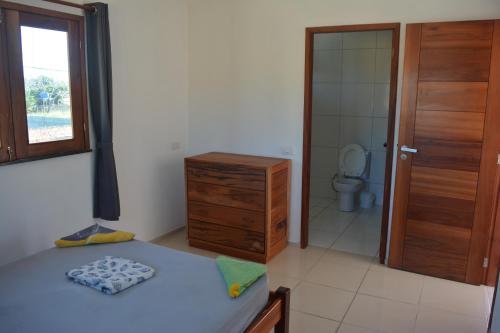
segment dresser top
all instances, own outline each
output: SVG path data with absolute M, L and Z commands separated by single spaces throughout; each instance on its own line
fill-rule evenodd
M 188 160 L 192 161 L 207 162 L 227 164 L 233 164 L 252 167 L 267 168 L 275 166 L 275 165 L 289 161 L 290 160 L 278 158 L 247 155 L 227 153 L 217 152 L 210 152 L 203 154 L 186 158 Z

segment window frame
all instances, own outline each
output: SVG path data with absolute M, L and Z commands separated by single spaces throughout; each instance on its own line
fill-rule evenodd
M 88 113 L 86 67 L 84 35 L 84 20 L 82 16 L 68 14 L 4 1 L 0 1 L 1 16 L 0 29 L 0 90 L 0 164 L 21 162 L 80 153 L 89 152 Z M 70 89 L 73 135 L 73 139 L 36 143 L 29 143 L 23 67 L 21 41 L 21 26 L 26 26 L 67 32 L 68 40 L 68 58 L 70 77 Z

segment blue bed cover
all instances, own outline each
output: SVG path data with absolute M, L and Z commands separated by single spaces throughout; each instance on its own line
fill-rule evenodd
M 53 248 L 4 266 L 0 268 L 0 332 L 19 333 L 30 332 L 45 333 L 70 332 L 74 333 L 87 332 L 98 333 L 102 332 L 137 333 L 155 332 L 176 333 L 223 333 L 242 332 L 263 308 L 268 300 L 268 284 L 265 276 L 258 280 L 250 289 L 237 299 L 228 298 L 225 285 L 213 259 L 202 257 L 139 241 L 132 241 L 124 243 L 96 245 L 72 248 Z M 66 271 L 107 255 L 118 256 L 135 260 L 155 268 L 157 273 L 152 279 L 112 296 L 103 294 L 96 290 L 73 283 L 65 277 Z

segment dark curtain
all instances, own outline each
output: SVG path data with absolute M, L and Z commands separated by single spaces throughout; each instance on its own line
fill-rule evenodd
M 110 35 L 107 4 L 99 3 L 94 3 L 95 12 L 87 11 L 85 16 L 86 20 L 86 36 L 90 108 L 92 116 L 96 142 L 95 149 L 94 202 L 94 217 L 112 221 L 118 220 L 120 215 L 120 207 L 118 186 L 112 139 L 112 76 Z

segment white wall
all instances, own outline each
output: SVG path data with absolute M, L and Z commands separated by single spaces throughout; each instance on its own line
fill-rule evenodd
M 145 1 L 109 0 L 112 36 L 115 107 L 115 148 L 122 205 L 122 222 L 104 225 L 135 231 L 140 239 L 150 239 L 184 224 L 184 199 L 182 159 L 185 153 L 191 154 L 213 150 L 280 156 L 283 150 L 293 150 L 292 211 L 291 241 L 299 240 L 303 99 L 304 47 L 304 27 L 311 26 L 388 22 L 411 22 L 491 18 L 500 12 L 500 0 L 426 0 L 418 1 L 382 0 L 378 1 L 360 0 L 349 1 L 339 0 L 151 0 Z M 92 224 L 92 200 L 91 153 L 75 156 L 0 167 L 0 265 L 51 246 L 53 239 Z M 18 1 L 58 9 L 36 0 Z M 171 149 L 174 142 L 180 143 L 180 150 Z
M 185 223 L 183 160 L 187 143 L 187 88 L 188 63 L 187 54 L 187 6 L 184 0 L 150 0 L 146 2 L 133 0 L 108 0 L 109 6 L 113 64 L 115 149 L 121 200 L 122 215 L 120 223 L 108 224 L 136 232 L 139 238 L 149 240 L 181 226 Z M 173 147 L 176 143 L 180 143 L 180 150 Z
M 184 223 L 183 160 L 187 139 L 187 4 L 180 0 L 148 0 L 148 4 L 130 0 L 110 0 L 110 19 L 113 61 L 114 91 L 115 150 L 121 199 L 122 215 L 120 222 L 102 223 L 107 226 L 136 232 L 139 239 L 149 240 L 178 227 Z M 52 246 L 55 239 L 94 223 L 92 216 L 92 153 L 0 167 L 0 265 Z M 18 2 L 75 13 L 79 12 L 66 7 L 52 6 L 36 0 Z M 180 149 L 172 150 L 172 143 L 180 143 Z
M 234 152 L 280 156 L 284 146 L 294 149 L 293 161 L 291 223 L 290 241 L 298 242 L 300 233 L 300 207 L 304 74 L 304 27 L 363 23 L 412 22 L 476 19 L 500 17 L 500 1 L 492 0 L 423 0 L 419 1 L 401 0 L 349 0 L 251 0 L 189 0 L 189 139 L 189 153 L 197 153 L 215 149 Z M 403 56 L 401 52 L 400 74 L 401 78 Z M 402 41 L 405 34 L 403 24 Z
M 333 176 L 338 173 L 339 153 L 344 146 L 355 143 L 360 145 L 370 153 L 369 166 L 369 173 L 364 176 L 365 190 L 374 193 L 376 197 L 376 204 L 382 205 L 385 173 L 386 148 L 389 100 L 392 46 L 392 30 L 380 31 L 353 32 L 318 34 L 314 35 L 314 47 L 312 103 L 311 182 L 311 197 L 332 199 L 336 198 L 336 192 L 332 189 L 331 182 Z

